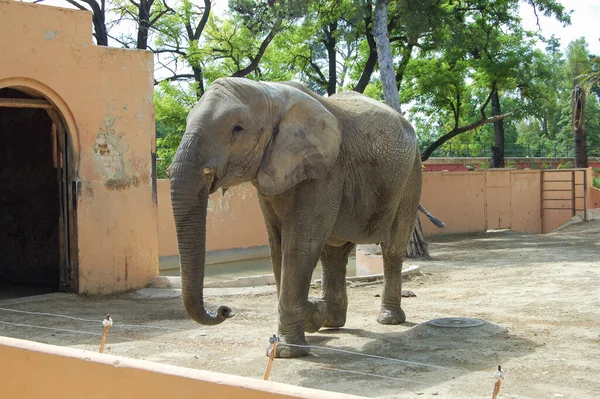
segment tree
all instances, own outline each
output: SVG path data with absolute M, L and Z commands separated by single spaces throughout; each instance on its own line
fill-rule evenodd
M 585 111 L 588 91 L 582 86 L 580 76 L 582 76 L 591 69 L 591 62 L 585 39 L 581 38 L 570 43 L 567 49 L 567 66 L 573 81 L 572 98 L 572 125 L 574 141 L 575 167 L 580 168 L 588 168 L 588 158 L 587 143 L 585 125 Z
M 388 19 L 387 17 L 389 0 L 376 0 L 374 15 L 373 34 L 375 40 L 378 58 L 379 68 L 383 89 L 383 94 L 385 103 L 402 114 L 399 100 L 393 61 L 388 33 Z
M 166 0 L 159 4 L 153 0 L 114 0 L 114 8 L 112 11 L 119 16 L 112 24 L 119 24 L 125 20 L 129 20 L 135 23 L 137 27 L 135 38 L 133 34 L 129 33 L 125 33 L 118 37 L 114 36 L 109 36 L 114 40 L 121 44 L 126 48 L 148 49 L 150 33 L 161 17 L 168 13 L 172 13 L 175 11 L 167 5 Z
M 376 0 L 374 16 L 373 33 L 377 49 L 379 67 L 383 89 L 384 98 L 387 105 L 401 113 L 398 90 L 391 51 L 388 33 L 388 24 L 387 17 L 389 0 Z M 423 236 L 419 215 L 417 213 L 415 225 L 411 239 L 408 244 L 406 251 L 408 257 L 429 257 L 427 246 Z
M 371 63 L 365 68 L 371 72 L 364 73 L 361 49 L 365 34 L 372 39 L 370 28 L 366 29 L 364 13 L 372 14 L 372 8 L 367 6 L 372 1 L 352 0 L 306 1 L 306 13 L 299 23 L 288 27 L 289 40 L 286 44 L 290 57 L 284 56 L 282 60 L 288 67 L 299 71 L 296 77 L 312 90 L 320 94 L 331 95 L 339 91 L 354 87 L 356 78 L 362 77 L 365 87 L 368 82 L 376 61 L 376 55 L 363 61 Z
M 199 42 L 209 19 L 211 7 L 211 0 L 204 0 L 203 6 L 199 6 L 188 0 L 182 0 L 172 13 L 163 16 L 155 26 L 157 33 L 153 46 L 149 47 L 154 53 L 159 72 L 167 72 L 168 76 L 155 81 L 155 84 L 165 81 L 192 80 L 194 84 L 198 100 L 204 92 L 204 85 L 203 62 L 204 56 L 199 47 Z
M 192 85 L 185 89 L 168 81 L 164 81 L 156 86 L 154 93 L 154 97 L 156 124 L 156 134 L 157 140 L 156 145 L 157 157 L 160 161 L 157 164 L 157 178 L 167 178 L 167 168 L 172 162 L 173 157 L 180 143 L 181 139 L 186 127 L 186 119 L 188 114 L 196 102 L 196 92 L 194 86 Z

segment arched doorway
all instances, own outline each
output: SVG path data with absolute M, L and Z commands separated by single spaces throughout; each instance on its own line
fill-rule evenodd
M 19 88 L 0 88 L 0 176 L 0 299 L 32 295 L 58 291 L 76 291 L 74 260 L 71 255 L 73 244 L 73 211 L 69 206 L 69 190 L 70 174 L 68 133 L 61 112 L 36 92 Z

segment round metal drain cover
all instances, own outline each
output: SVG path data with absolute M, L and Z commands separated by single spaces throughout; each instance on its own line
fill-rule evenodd
M 483 325 L 486 323 L 484 320 L 473 318 L 450 317 L 446 318 L 435 319 L 428 322 L 428 324 L 439 327 L 450 328 L 462 328 L 475 327 Z

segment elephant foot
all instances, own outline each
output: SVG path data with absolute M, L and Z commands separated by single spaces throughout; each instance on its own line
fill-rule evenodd
M 291 358 L 304 357 L 310 354 L 310 348 L 305 340 L 293 343 L 293 346 L 288 345 L 288 343 L 284 338 L 280 338 L 280 342 L 277 344 L 275 356 L 277 358 Z M 273 348 L 271 344 L 267 349 L 266 354 L 267 356 L 271 356 Z
M 331 328 L 340 328 L 344 326 L 346 322 L 346 316 L 347 306 L 327 306 L 327 318 L 325 322 L 324 327 Z
M 382 324 L 395 325 L 400 324 L 406 321 L 406 316 L 404 312 L 400 307 L 396 308 L 382 308 L 379 315 L 377 321 Z
M 327 307 L 324 301 L 319 298 L 314 298 L 312 297 L 308 299 L 306 308 L 305 325 L 305 332 L 312 333 L 317 332 L 324 325 L 327 318 Z

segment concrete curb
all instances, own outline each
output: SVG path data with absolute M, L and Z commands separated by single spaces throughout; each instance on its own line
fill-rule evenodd
M 205 282 L 204 288 L 232 288 L 255 287 L 275 285 L 275 280 L 273 274 L 268 275 L 262 275 L 243 277 L 237 278 L 233 280 L 218 281 L 212 282 Z M 164 289 L 181 289 L 181 278 L 178 276 L 159 276 L 154 278 L 147 288 Z M 347 277 L 346 280 L 350 282 L 365 282 L 383 279 L 383 274 L 372 274 L 374 275 L 354 276 Z M 410 275 L 420 273 L 420 268 L 417 264 L 403 268 L 402 275 Z M 321 284 L 321 279 L 313 281 L 313 284 Z

